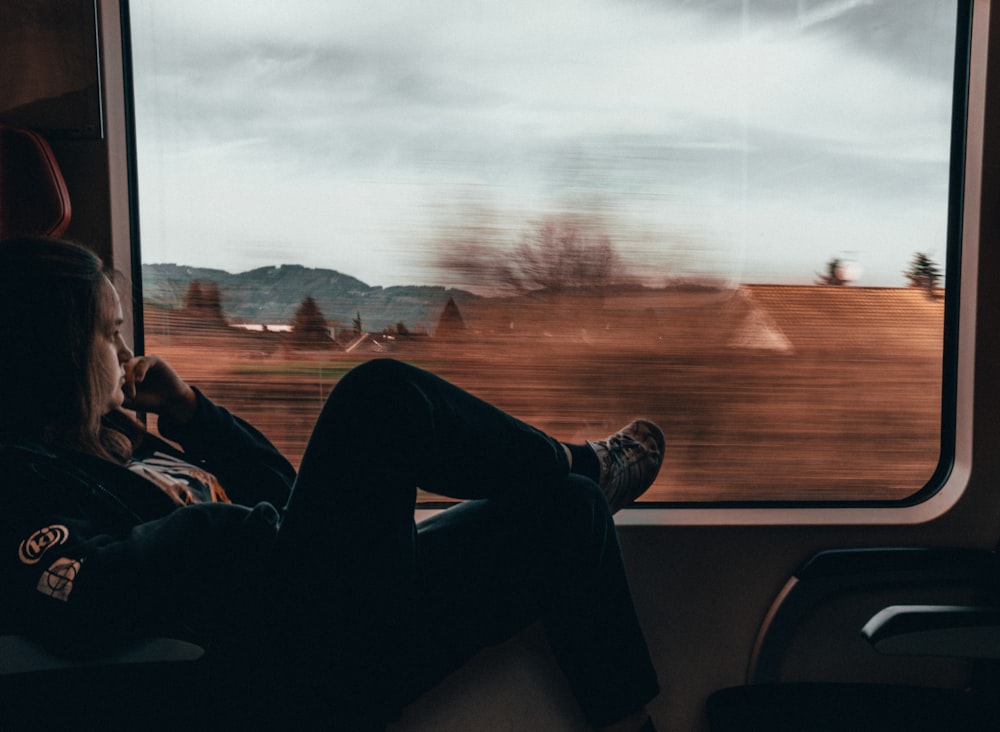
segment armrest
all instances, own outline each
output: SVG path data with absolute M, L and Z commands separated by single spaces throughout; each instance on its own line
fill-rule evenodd
M 862 634 L 879 653 L 891 655 L 924 655 L 975 658 L 1000 659 L 1000 608 L 980 606 L 932 605 L 898 605 L 887 607 L 875 614 L 862 629 Z
M 987 550 L 953 547 L 880 547 L 874 548 L 836 549 L 819 552 L 804 563 L 795 574 L 800 581 L 824 581 L 836 583 L 863 584 L 902 583 L 918 580 L 980 579 L 997 572 L 998 564 L 996 553 Z
M 21 635 L 1 635 L 0 640 L 0 676 L 12 674 L 107 665 L 172 662 L 193 661 L 204 655 L 204 649 L 196 644 L 186 641 L 169 638 L 152 638 L 144 639 L 116 649 L 108 653 L 82 659 L 68 659 L 53 653 L 29 638 Z
M 977 549 L 945 547 L 880 547 L 873 548 L 836 549 L 819 552 L 804 563 L 788 581 L 776 597 L 759 630 L 747 672 L 748 683 L 765 683 L 777 680 L 780 663 L 797 627 L 813 608 L 842 593 L 871 587 L 898 588 L 928 584 L 969 585 L 990 585 L 996 582 L 999 564 L 995 552 Z

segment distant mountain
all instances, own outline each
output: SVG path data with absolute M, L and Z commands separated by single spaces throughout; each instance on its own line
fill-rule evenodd
M 220 291 L 224 315 L 230 322 L 249 323 L 288 324 L 304 298 L 311 296 L 329 322 L 350 326 L 359 313 L 364 330 L 375 332 L 402 322 L 409 330 L 423 329 L 433 332 L 450 297 L 460 308 L 479 297 L 466 291 L 434 286 L 371 286 L 353 277 L 331 270 L 292 265 L 265 267 L 235 274 L 222 270 L 170 264 L 142 264 L 143 301 L 166 307 L 181 308 L 190 284 L 195 281 L 216 283 Z

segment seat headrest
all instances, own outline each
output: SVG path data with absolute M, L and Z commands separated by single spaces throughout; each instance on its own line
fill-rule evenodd
M 70 199 L 62 173 L 51 147 L 41 135 L 29 130 L 0 125 L 0 239 L 28 235 L 62 236 L 69 224 L 71 215 Z

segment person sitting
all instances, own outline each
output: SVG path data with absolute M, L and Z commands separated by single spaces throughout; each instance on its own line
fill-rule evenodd
M 5 480 L 0 496 L 0 603 L 24 632 L 65 654 L 84 654 L 151 633 L 182 630 L 207 641 L 213 706 L 238 698 L 244 721 L 307 725 L 324 718 L 332 729 L 383 729 L 408 704 L 482 650 L 539 621 L 587 721 L 600 730 L 654 730 L 645 706 L 659 693 L 657 679 L 632 602 L 612 514 L 644 493 L 664 461 L 664 436 L 654 423 L 638 419 L 607 439 L 567 445 L 429 372 L 390 358 L 370 361 L 351 369 L 332 390 L 317 420 L 297 472 L 259 430 L 213 402 L 155 355 L 134 356 L 122 337 L 123 311 L 111 274 L 87 247 L 63 240 L 32 237 L 0 242 L 0 338 L 6 345 L 0 364 L 0 463 Z M 419 523 L 413 521 L 417 487 L 463 501 Z M 161 438 L 146 429 L 128 410 L 156 413 Z

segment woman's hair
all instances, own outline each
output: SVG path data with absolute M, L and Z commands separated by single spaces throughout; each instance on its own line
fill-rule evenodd
M 4 349 L 0 361 L 0 441 L 35 441 L 51 447 L 66 447 L 120 461 L 128 459 L 142 427 L 131 418 L 106 420 L 99 399 L 100 390 L 99 373 L 95 365 L 97 328 L 112 314 L 114 305 L 107 281 L 113 275 L 92 251 L 69 241 L 40 237 L 24 237 L 0 241 L 0 343 Z

